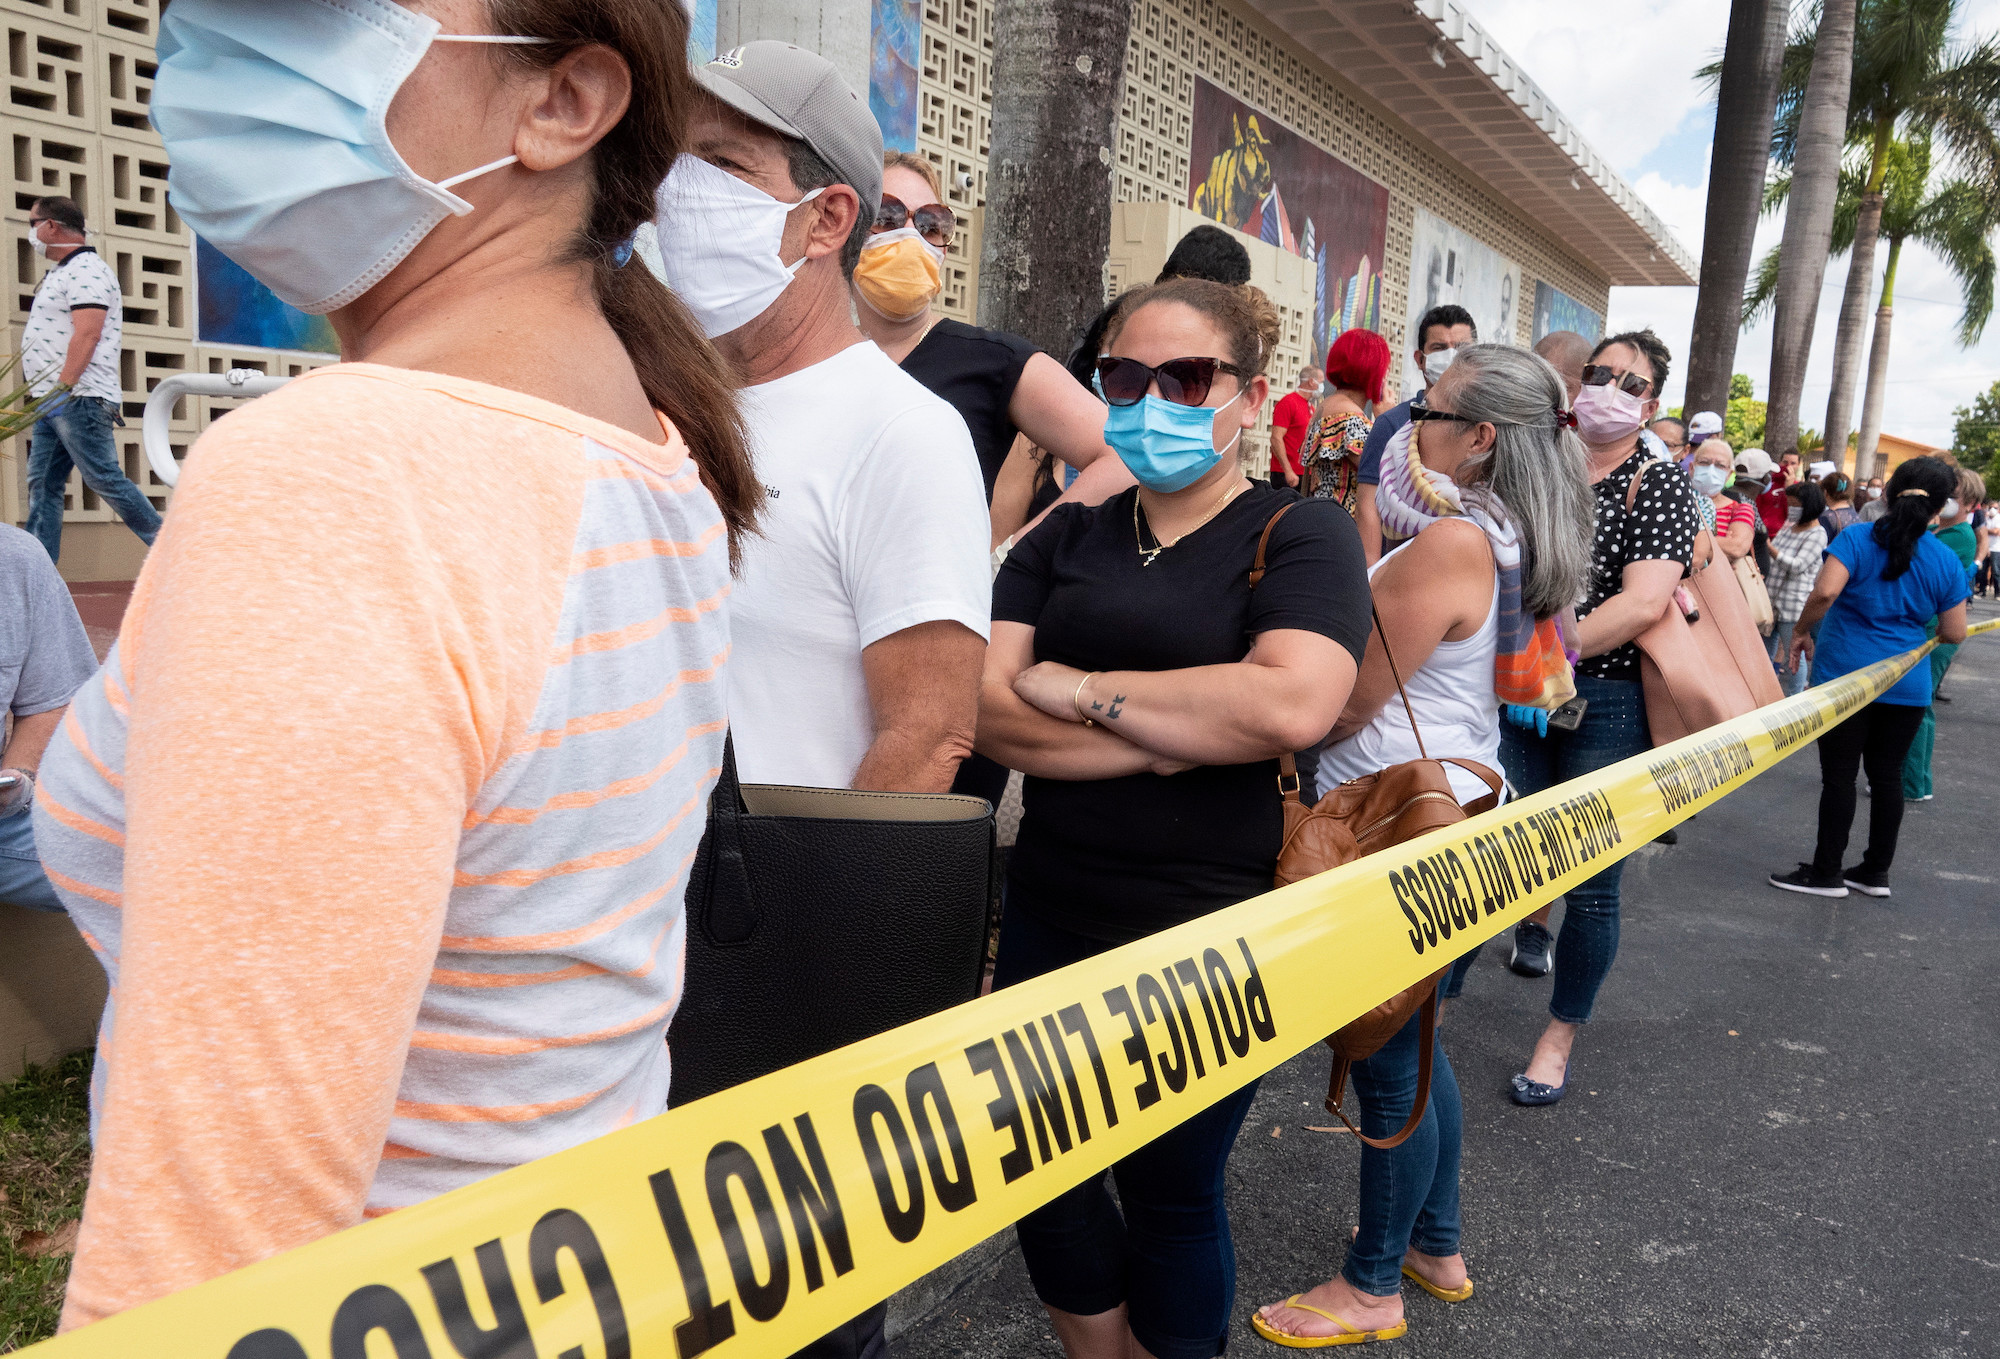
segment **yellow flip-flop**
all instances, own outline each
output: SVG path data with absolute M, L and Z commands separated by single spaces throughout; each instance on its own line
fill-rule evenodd
M 1340 1327 L 1344 1334 L 1323 1337 L 1290 1335 L 1267 1324 L 1259 1313 L 1253 1312 L 1250 1319 L 1253 1330 L 1263 1338 L 1275 1344 L 1290 1348 L 1317 1348 L 1370 1342 L 1398 1338 L 1406 1334 L 1407 1320 L 1400 1321 L 1392 1327 L 1376 1330 L 1357 1330 L 1335 1314 L 1301 1302 L 1302 1295 L 1293 1295 L 1283 1305 L 1314 1313 Z
M 1459 1288 L 1448 1290 L 1440 1287 L 1428 1280 L 1406 1263 L 1401 1271 L 1404 1276 L 1414 1281 L 1423 1289 L 1436 1298 L 1446 1303 L 1457 1303 L 1467 1300 L 1473 1296 L 1474 1284 L 1469 1278 Z

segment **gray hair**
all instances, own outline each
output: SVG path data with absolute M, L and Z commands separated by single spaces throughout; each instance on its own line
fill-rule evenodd
M 1487 512 L 1515 527 L 1522 539 L 1522 605 L 1536 617 L 1547 618 L 1580 602 L 1588 586 L 1596 498 L 1589 482 L 1587 452 L 1575 431 L 1558 424 L 1558 412 L 1568 409 L 1566 385 L 1553 366 L 1537 355 L 1506 344 L 1484 343 L 1461 347 L 1449 371 L 1452 381 L 1451 411 L 1471 421 L 1491 421 L 1496 427 L 1495 448 L 1462 464 L 1456 480 Z

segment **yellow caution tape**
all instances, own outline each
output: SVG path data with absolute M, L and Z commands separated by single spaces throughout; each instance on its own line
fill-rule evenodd
M 786 1356 L 1279 1064 L 1774 765 L 1880 694 L 1932 648 L 1924 647 L 1388 851 L 798 1065 L 38 1345 L 40 1357 L 194 1355 L 209 1359 L 627 1359 L 631 1356 Z

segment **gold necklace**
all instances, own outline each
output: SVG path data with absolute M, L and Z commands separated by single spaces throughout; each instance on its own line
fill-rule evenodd
M 1247 489 L 1248 483 L 1239 478 L 1232 484 L 1226 487 L 1223 495 L 1201 520 L 1171 540 L 1162 541 L 1156 540 L 1157 545 L 1149 550 L 1144 544 L 1144 536 L 1140 526 L 1140 503 L 1136 493 L 1134 501 L 1134 525 L 1137 548 L 1143 559 L 1142 565 L 1150 566 L 1159 555 L 1208 523 L 1222 511 L 1241 490 Z

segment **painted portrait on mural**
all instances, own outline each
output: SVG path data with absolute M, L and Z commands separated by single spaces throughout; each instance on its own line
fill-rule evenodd
M 1389 190 L 1273 118 L 1198 77 L 1195 81 L 1190 167 L 1190 205 L 1196 212 L 1314 262 L 1316 311 L 1312 350 L 1318 359 L 1335 336 L 1352 327 L 1379 329 L 1381 321 L 1381 263 L 1385 255 Z
M 1604 316 L 1545 282 L 1536 281 L 1532 340 L 1538 341 L 1553 331 L 1573 331 L 1594 342 L 1603 336 Z
M 1435 305 L 1456 304 L 1471 312 L 1481 339 L 1512 343 L 1515 339 L 1516 306 L 1521 295 L 1522 273 L 1520 266 L 1424 209 L 1416 208 L 1412 244 L 1412 263 L 1406 314 L 1413 322 Z M 1405 391 L 1422 385 L 1422 376 L 1405 355 Z

